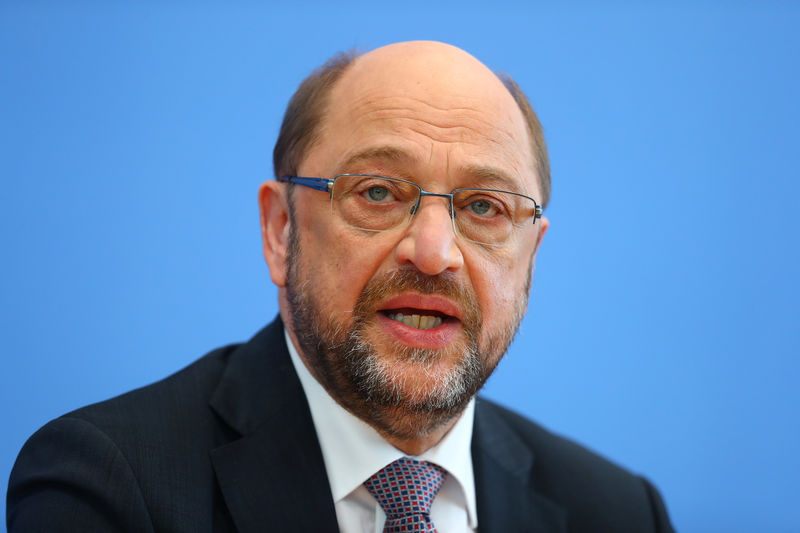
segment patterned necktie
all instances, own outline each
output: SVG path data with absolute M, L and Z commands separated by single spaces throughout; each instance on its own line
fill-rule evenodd
M 364 485 L 382 507 L 386 515 L 383 533 L 416 532 L 437 533 L 430 519 L 430 510 L 432 502 L 439 490 L 446 474 L 445 470 L 433 464 L 403 457 L 386 466 L 367 480 Z

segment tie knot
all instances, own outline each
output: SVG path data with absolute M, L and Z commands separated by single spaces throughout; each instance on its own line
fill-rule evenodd
M 422 462 L 403 457 L 386 466 L 363 483 L 368 490 L 376 499 L 383 509 L 387 516 L 387 522 L 401 520 L 417 521 L 424 518 L 428 523 L 431 505 L 443 482 L 446 471 L 439 466 L 426 462 Z

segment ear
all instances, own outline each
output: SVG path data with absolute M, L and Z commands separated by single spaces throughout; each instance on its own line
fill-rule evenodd
M 260 220 L 264 258 L 269 268 L 272 281 L 280 288 L 285 287 L 287 274 L 287 254 L 290 223 L 286 190 L 282 183 L 269 179 L 260 185 L 259 192 Z
M 535 264 L 539 249 L 542 242 L 545 234 L 549 227 L 549 220 L 543 216 L 537 221 L 537 225 L 540 225 L 534 250 L 531 256 L 530 265 L 530 275 L 532 278 L 535 268 Z
M 549 218 L 542 216 L 539 220 L 540 226 L 534 251 L 534 260 L 538 252 L 539 248 L 541 244 L 545 234 L 549 227 Z

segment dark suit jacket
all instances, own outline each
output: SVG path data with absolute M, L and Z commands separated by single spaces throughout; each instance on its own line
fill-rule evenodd
M 102 403 L 85 407 L 48 423 L 24 445 L 11 475 L 7 506 L 8 529 L 11 533 L 46 531 L 208 532 L 213 531 L 266 532 L 336 532 L 336 517 L 323 460 L 305 396 L 286 350 L 281 321 L 277 320 L 246 344 L 218 349 L 165 380 Z M 491 402 L 478 399 L 472 446 L 480 532 L 663 532 L 672 530 L 659 494 L 646 480 L 635 476 L 580 447 Z

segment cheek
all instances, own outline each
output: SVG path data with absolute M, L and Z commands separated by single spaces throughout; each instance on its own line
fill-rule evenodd
M 487 299 L 489 302 L 489 317 L 497 318 L 497 321 L 505 321 L 505 319 L 515 306 L 522 289 L 515 281 L 516 276 L 510 275 L 508 270 L 502 269 L 497 269 L 499 270 L 494 276 L 488 288 L 489 292 Z
M 485 325 L 490 328 L 494 325 L 505 324 L 513 313 L 521 298 L 525 298 L 525 288 L 529 258 L 523 257 L 521 253 L 496 256 L 491 258 L 473 262 L 470 269 L 474 273 L 472 277 L 475 289 L 481 308 Z
M 364 288 L 377 271 L 385 255 L 378 236 L 374 237 L 361 235 L 348 228 L 344 228 L 330 220 L 320 222 L 316 220 L 309 225 L 310 231 L 304 232 L 308 238 L 301 237 L 301 248 L 309 253 L 303 253 L 307 275 L 317 290 L 326 295 L 321 304 L 336 312 L 351 312 Z

